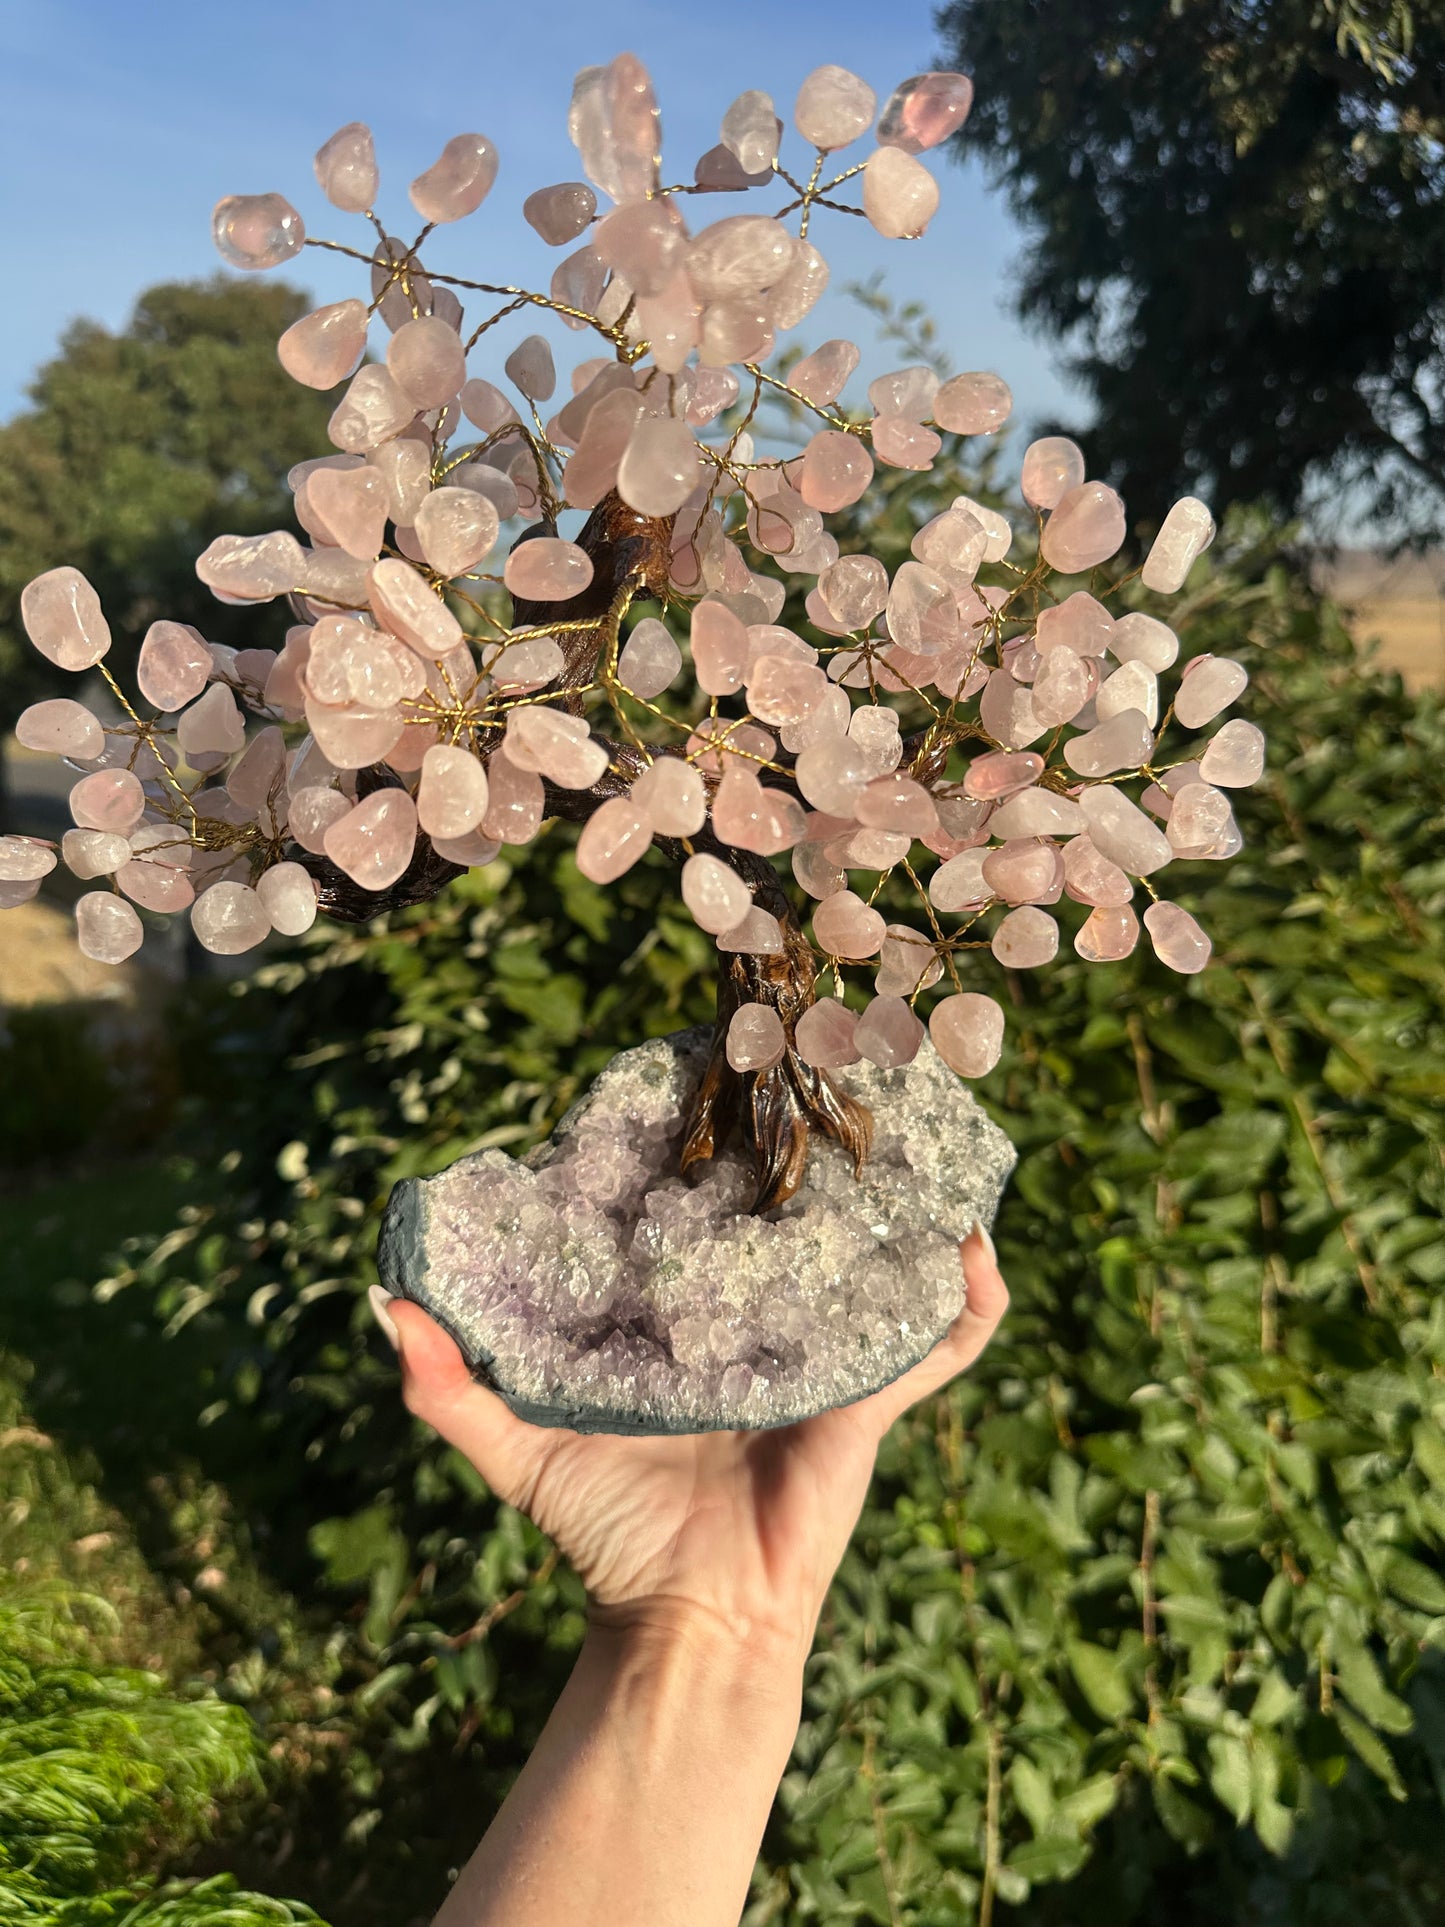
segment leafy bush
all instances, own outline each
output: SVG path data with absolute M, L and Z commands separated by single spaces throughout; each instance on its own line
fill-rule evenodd
M 102 1599 L 0 1573 L 0 1918 L 23 1927 L 263 1927 L 265 1923 L 316 1920 L 311 1910 L 239 1891 L 229 1876 L 158 1884 L 150 1870 L 162 1850 L 168 1859 L 209 1831 L 217 1798 L 260 1783 L 257 1737 L 244 1711 L 212 1697 L 176 1698 L 154 1674 L 97 1662 L 86 1624 L 104 1626 L 115 1617 Z
M 1200 906 L 1222 966 L 1183 983 L 1140 955 L 1119 966 L 1061 965 L 1044 991 L 1016 975 L 1009 1050 L 981 1093 L 1022 1153 L 996 1233 L 1015 1308 L 976 1372 L 895 1428 L 820 1629 L 796 1752 L 767 1835 L 748 1920 L 907 1923 L 1146 1917 L 1165 1894 L 1177 1919 L 1315 1924 L 1439 1919 L 1445 1884 L 1421 1853 L 1445 1792 L 1445 1579 L 1445 1320 L 1440 1101 L 1445 1092 L 1442 818 L 1445 725 L 1438 705 L 1361 670 L 1343 626 L 1238 519 L 1176 614 L 1193 647 L 1244 656 L 1272 739 L 1270 783 L 1240 809 L 1247 845 Z M 711 997 L 711 947 L 670 903 L 672 878 L 655 857 L 603 894 L 578 876 L 563 829 L 375 931 L 320 935 L 216 998 L 204 1132 L 191 1141 L 220 1174 L 221 1191 L 104 1288 L 147 1295 L 169 1331 L 184 1330 L 210 1471 L 228 1486 L 268 1581 L 293 1591 L 329 1686 L 336 1831 L 367 1878 L 346 1919 L 422 1919 L 486 1820 L 475 1794 L 500 1800 L 550 1710 L 584 1630 L 582 1590 L 538 1532 L 404 1415 L 362 1302 L 380 1209 L 393 1182 L 487 1144 L 524 1150 L 616 1048 L 704 1017 Z M 256 1626 L 257 1661 L 232 1683 L 262 1720 L 280 1718 L 287 1690 Z M 916 516 L 918 478 L 897 477 L 885 516 L 901 554 Z
M 0 1022 L 0 1168 L 11 1170 L 30 1162 L 76 1155 L 93 1138 L 96 1119 L 115 1109 L 118 1081 L 112 1063 L 91 1037 L 84 1012 L 68 1005 L 42 1005 L 8 1011 Z

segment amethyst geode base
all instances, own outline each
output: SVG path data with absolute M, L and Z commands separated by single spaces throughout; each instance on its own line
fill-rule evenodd
M 546 1142 L 520 1161 L 496 1149 L 467 1157 L 430 1179 L 405 1180 L 394 1187 L 382 1228 L 377 1264 L 386 1289 L 418 1302 L 453 1335 L 475 1373 L 528 1422 L 589 1432 L 663 1434 L 776 1427 L 864 1397 L 901 1375 L 930 1351 L 964 1304 L 959 1242 L 977 1220 L 990 1225 L 1017 1153 L 927 1041 L 910 1067 L 884 1071 L 864 1062 L 832 1075 L 874 1113 L 874 1148 L 860 1180 L 840 1147 L 815 1136 L 801 1190 L 784 1206 L 759 1218 L 748 1211 L 756 1182 L 742 1146 L 732 1146 L 685 1178 L 676 1174 L 686 1118 L 711 1047 L 711 1031 L 697 1028 L 619 1054 Z

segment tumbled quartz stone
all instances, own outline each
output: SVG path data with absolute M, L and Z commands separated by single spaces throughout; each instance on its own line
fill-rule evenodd
M 1076 935 L 1075 948 L 1079 956 L 1090 962 L 1106 962 L 1120 960 L 1132 953 L 1137 943 L 1139 932 L 1138 919 L 1129 905 L 1095 907 Z
M 215 246 L 229 265 L 248 272 L 270 269 L 301 252 L 305 239 L 304 227 L 298 212 L 278 193 L 227 197 L 216 204 L 211 225 Z
M 75 876 L 83 880 L 89 880 L 97 876 L 114 874 L 130 857 L 130 844 L 127 836 L 118 832 L 75 829 L 64 832 L 61 848 L 63 861 Z
M 417 210 L 429 223 L 444 223 L 463 218 L 481 205 L 495 180 L 498 163 L 497 151 L 483 135 L 464 132 L 447 142 L 438 161 L 410 184 L 409 197 Z
M 92 667 L 108 652 L 112 638 L 97 595 L 87 578 L 71 566 L 61 566 L 42 573 L 25 585 L 20 597 L 22 622 L 32 643 L 43 656 L 63 670 L 78 672 Z
M 794 1046 L 804 1062 L 819 1068 L 833 1068 L 857 1062 L 861 1054 L 854 1041 L 859 1018 L 837 998 L 821 997 L 797 1019 L 794 1029 Z
M 254 948 L 270 934 L 271 923 L 259 896 L 252 888 L 233 880 L 224 880 L 215 883 L 194 901 L 191 912 L 191 926 L 202 947 L 215 954 L 236 956 Z
M 427 494 L 416 508 L 413 524 L 428 566 L 449 578 L 474 569 L 495 545 L 499 529 L 499 515 L 492 500 L 467 488 L 443 486 Z
M 375 449 L 409 425 L 415 414 L 415 403 L 404 392 L 384 366 L 369 363 L 358 370 L 328 423 L 327 435 L 336 447 L 350 453 L 361 454 Z
M 584 825 L 576 850 L 577 867 L 582 874 L 598 884 L 612 883 L 636 862 L 650 846 L 653 832 L 649 818 L 629 794 L 611 798 L 601 804 Z
M 635 55 L 623 52 L 605 66 L 585 67 L 576 76 L 568 118 L 568 131 L 581 156 L 585 172 L 594 183 L 619 203 L 643 199 L 656 181 L 655 158 L 661 142 L 657 105 L 647 70 Z
M 636 425 L 618 467 L 617 489 L 623 500 L 645 517 L 663 517 L 675 514 L 693 491 L 700 473 L 698 449 L 691 429 L 685 421 L 672 418 L 645 418 Z
M 272 928 L 282 935 L 295 936 L 303 934 L 314 923 L 317 913 L 317 886 L 315 881 L 299 863 L 284 860 L 265 871 L 255 886 L 256 897 Z
M 685 903 L 699 925 L 711 935 L 719 936 L 736 928 L 747 914 L 752 900 L 748 886 L 729 865 L 708 853 L 697 853 L 687 859 L 681 874 L 681 893 Z
M 1103 723 L 1129 710 L 1141 712 L 1151 730 L 1157 724 L 1159 709 L 1157 677 L 1141 661 L 1126 662 L 1105 680 L 1098 690 L 1095 700 L 1095 712 L 1098 722 Z
M 830 64 L 815 69 L 803 82 L 794 105 L 794 124 L 802 137 L 826 153 L 848 145 L 868 128 L 876 110 L 876 95 L 863 79 L 845 68 Z
M 1011 390 L 1001 377 L 986 371 L 970 371 L 954 377 L 943 384 L 935 401 L 934 418 L 939 427 L 952 432 L 971 435 L 995 432 L 1007 420 L 1012 406 Z
M 238 602 L 270 600 L 299 588 L 305 569 L 305 558 L 299 543 L 285 530 L 250 536 L 220 535 L 211 542 L 194 564 L 197 575 L 213 592 Z
M 718 951 L 763 956 L 778 956 L 783 954 L 784 944 L 781 926 L 777 918 L 759 906 L 754 906 L 744 914 L 740 922 L 719 934 L 716 940 Z
M 764 1069 L 779 1061 L 787 1046 L 786 1032 L 775 1009 L 758 1002 L 746 1002 L 739 1006 L 732 1016 L 726 1036 L 726 1056 L 733 1070 L 743 1071 Z
M 701 829 L 706 818 L 707 802 L 702 776 L 696 767 L 675 756 L 659 755 L 633 782 L 630 793 L 632 801 L 645 815 L 654 832 L 666 836 L 692 836 Z
M 1166 624 L 1141 612 L 1135 611 L 1118 618 L 1108 642 L 1108 650 L 1121 663 L 1138 662 L 1157 674 L 1174 664 L 1179 652 L 1178 639 L 1174 631 Z
M 878 955 L 884 940 L 887 926 L 884 917 L 850 890 L 843 890 L 830 895 L 819 903 L 813 914 L 815 941 L 826 954 L 856 961 Z
M 1210 939 L 1191 915 L 1175 903 L 1159 900 L 1149 906 L 1142 917 L 1157 956 L 1169 968 L 1181 974 L 1198 974 L 1208 963 L 1212 948 Z
M 345 212 L 362 213 L 371 207 L 377 193 L 378 177 L 373 138 L 368 126 L 361 122 L 351 122 L 342 127 L 323 144 L 314 158 L 315 174 L 325 196 L 335 206 Z
M 760 185 L 771 178 L 771 169 L 755 175 L 747 174 L 733 151 L 723 143 L 718 143 L 699 156 L 694 166 L 694 180 L 698 189 L 707 192 L 730 191 L 743 191 L 751 186 Z
M 1138 768 L 1148 761 L 1154 746 L 1153 735 L 1145 715 L 1138 709 L 1125 709 L 1065 743 L 1064 756 L 1070 768 L 1081 775 L 1095 777 Z
M 623 687 L 635 696 L 649 700 L 660 694 L 672 684 L 681 670 L 682 660 L 680 649 L 662 621 L 646 616 L 637 625 L 622 648 L 618 663 L 618 676 Z
M 461 342 L 445 321 L 435 316 L 420 316 L 403 324 L 393 335 L 387 349 L 387 367 L 393 379 L 419 410 L 441 406 L 458 394 L 466 380 L 465 354 Z
M 466 748 L 437 743 L 427 749 L 423 758 L 417 799 L 419 827 L 429 836 L 462 837 L 474 830 L 485 815 L 490 794 L 486 772 L 477 757 Z
M 1022 467 L 1021 488 L 1025 501 L 1036 509 L 1053 510 L 1066 493 L 1083 483 L 1086 471 L 1082 452 L 1073 441 L 1065 437 L 1051 436 L 1033 441 L 1025 450 Z
M 1009 911 L 995 931 L 990 947 L 996 960 L 1011 968 L 1036 968 L 1052 960 L 1058 949 L 1058 925 L 1047 912 L 1030 905 Z
M 935 1047 L 950 1067 L 963 1076 L 974 1077 L 986 1075 L 997 1063 L 1001 1054 L 1005 1025 L 1004 1011 L 993 998 L 976 993 L 963 992 L 944 998 L 935 1007 L 929 1019 L 930 1036 Z
M 888 1069 L 911 1063 L 918 1054 L 924 1039 L 924 1027 L 901 996 L 882 994 L 874 997 L 862 1014 L 856 1027 L 854 1040 L 860 1055 L 882 1068 Z
M 887 102 L 878 120 L 877 135 L 880 144 L 898 147 L 910 155 L 933 148 L 953 134 L 967 117 L 973 98 L 973 82 L 963 74 L 937 71 L 913 76 L 899 84 Z
M 789 376 L 789 385 L 815 405 L 826 406 L 834 401 L 861 359 L 860 349 L 852 341 L 834 337 L 795 365 Z
M 505 584 L 514 596 L 532 600 L 566 600 L 580 593 L 592 581 L 593 565 L 589 556 L 576 544 L 559 538 L 542 536 L 518 542 L 508 556 L 503 571 Z
M 1257 781 L 1264 768 L 1265 738 L 1257 727 L 1239 718 L 1225 723 L 1211 740 L 1200 761 L 1200 774 L 1209 783 L 1229 788 L 1246 787 Z
M 1196 497 L 1187 496 L 1173 503 L 1152 544 L 1141 571 L 1141 581 L 1145 587 L 1160 593 L 1172 593 L 1181 588 L 1194 561 L 1214 540 L 1215 524 L 1207 506 Z
M 668 287 L 681 263 L 687 244 L 687 229 L 670 198 L 628 203 L 605 216 L 594 231 L 590 243 L 607 267 L 624 280 L 633 292 L 647 298 L 659 295 Z
M 736 158 L 745 174 L 757 174 L 771 169 L 778 153 L 779 124 L 771 96 L 759 90 L 751 89 L 739 95 L 724 114 L 721 125 L 722 142 Z
M 377 1258 L 385 1287 L 420 1304 L 455 1337 L 472 1370 L 528 1422 L 586 1432 L 657 1435 L 776 1427 L 867 1396 L 900 1376 L 929 1353 L 964 1304 L 958 1244 L 976 1222 L 990 1225 L 1016 1153 L 927 1042 L 909 1067 L 884 1071 L 866 1063 L 832 1073 L 841 1087 L 874 1114 L 874 1146 L 860 1179 L 842 1147 L 815 1137 L 798 1193 L 762 1217 L 749 1211 L 757 1188 L 751 1158 L 734 1142 L 684 1178 L 676 1173 L 690 1109 L 711 1052 L 711 1031 L 700 1029 L 649 1042 L 617 1057 L 546 1143 L 518 1162 L 497 1149 L 470 1156 L 430 1180 L 404 1180 L 391 1194 Z
M 914 239 L 922 236 L 939 204 L 940 190 L 936 178 L 922 163 L 898 146 L 880 146 L 870 156 L 863 170 L 863 206 L 871 225 L 887 239 Z
M 1119 496 L 1103 482 L 1087 481 L 1066 491 L 1045 524 L 1040 544 L 1041 557 L 1053 568 L 1068 576 L 1091 569 L 1115 554 L 1126 535 L 1125 512 Z
M 1071 897 L 1095 907 L 1118 908 L 1129 903 L 1133 894 L 1133 886 L 1124 870 L 1100 853 L 1089 836 L 1080 834 L 1064 845 L 1065 889 Z
M 883 610 L 888 600 L 889 585 L 886 567 L 876 558 L 855 553 L 842 557 L 820 575 L 818 587 L 829 609 L 845 631 L 862 628 Z
M 129 903 L 105 890 L 82 894 L 75 906 L 78 945 L 83 955 L 94 961 L 114 965 L 123 962 L 140 948 L 145 933 L 139 917 Z
M 140 781 L 129 769 L 102 769 L 84 777 L 74 785 L 69 794 L 70 809 L 76 824 L 80 829 L 127 833 L 140 822 L 146 799 Z
M 1248 683 L 1248 675 L 1241 664 L 1231 659 L 1206 654 L 1195 658 L 1188 666 L 1175 698 L 1175 714 L 1182 727 L 1197 728 L 1211 720 L 1236 699 Z
M 284 369 L 298 382 L 319 390 L 326 390 L 355 374 L 365 353 L 367 337 L 367 313 L 362 301 L 353 298 L 326 305 L 294 322 L 278 339 L 277 354 Z
M 54 698 L 35 703 L 22 712 L 15 725 L 16 740 L 25 748 L 84 761 L 100 757 L 105 747 L 104 732 L 99 721 L 89 709 L 72 699 Z
M 811 242 L 801 239 L 797 244 L 792 262 L 784 275 L 768 293 L 768 306 L 774 329 L 780 332 L 795 328 L 815 307 L 828 286 L 830 272 L 827 261 Z
M 37 839 L 15 835 L 0 835 L 0 882 L 23 882 L 38 881 L 55 868 L 57 859 L 53 848 Z
M 866 447 L 856 438 L 837 430 L 823 429 L 813 436 L 803 456 L 798 486 L 804 503 L 825 513 L 833 513 L 858 501 L 866 491 L 873 474 L 873 460 Z
M 523 203 L 523 217 L 549 246 L 561 246 L 574 239 L 586 229 L 597 207 L 596 193 L 587 183 L 566 182 L 539 189 L 530 194 Z

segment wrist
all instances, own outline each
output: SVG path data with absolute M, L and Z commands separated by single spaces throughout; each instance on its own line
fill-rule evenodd
M 694 1686 L 704 1682 L 744 1706 L 752 1698 L 770 1710 L 790 1706 L 794 1725 L 801 1712 L 803 1669 L 811 1648 L 811 1632 L 755 1618 L 738 1618 L 692 1602 L 655 1596 L 645 1601 L 606 1606 L 589 1601 L 585 1648 L 619 1670 L 654 1679 L 685 1678 Z
M 588 1642 L 678 1655 L 722 1671 L 748 1670 L 749 1665 L 772 1671 L 796 1670 L 799 1676 L 812 1648 L 813 1624 L 804 1626 L 801 1613 L 793 1623 L 760 1616 L 745 1616 L 677 1597 L 655 1595 L 644 1600 L 605 1605 L 589 1599 L 587 1611 Z

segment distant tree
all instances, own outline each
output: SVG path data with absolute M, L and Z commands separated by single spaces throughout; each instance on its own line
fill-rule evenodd
M 126 327 L 115 333 L 84 319 L 68 327 L 56 358 L 41 367 L 30 387 L 31 407 L 0 427 L 0 730 L 10 727 L 21 708 L 47 695 L 74 694 L 73 678 L 53 668 L 28 643 L 17 614 L 20 590 L 36 573 L 68 561 L 93 580 L 120 642 L 110 664 L 128 678 L 135 649 L 150 621 L 160 616 L 194 623 L 211 640 L 258 645 L 284 628 L 284 609 L 225 608 L 196 578 L 193 559 L 215 535 L 292 527 L 286 469 L 307 454 L 331 452 L 324 430 L 334 401 L 292 381 L 276 361 L 276 336 L 312 305 L 296 288 L 218 276 L 203 282 L 162 284 L 142 294 Z
M 985 153 L 1031 233 L 1017 300 L 1021 314 L 1079 349 L 1073 365 L 1097 403 L 1111 477 L 1134 502 L 1167 502 L 1187 484 L 1202 488 L 1217 506 L 1254 497 L 1291 511 L 1319 484 L 1416 536 L 1439 531 L 1445 506 L 1445 4 L 1440 0 L 1101 0 L 1081 8 L 1040 0 L 954 0 L 939 13 L 944 62 L 974 73 L 978 103 L 959 139 Z

